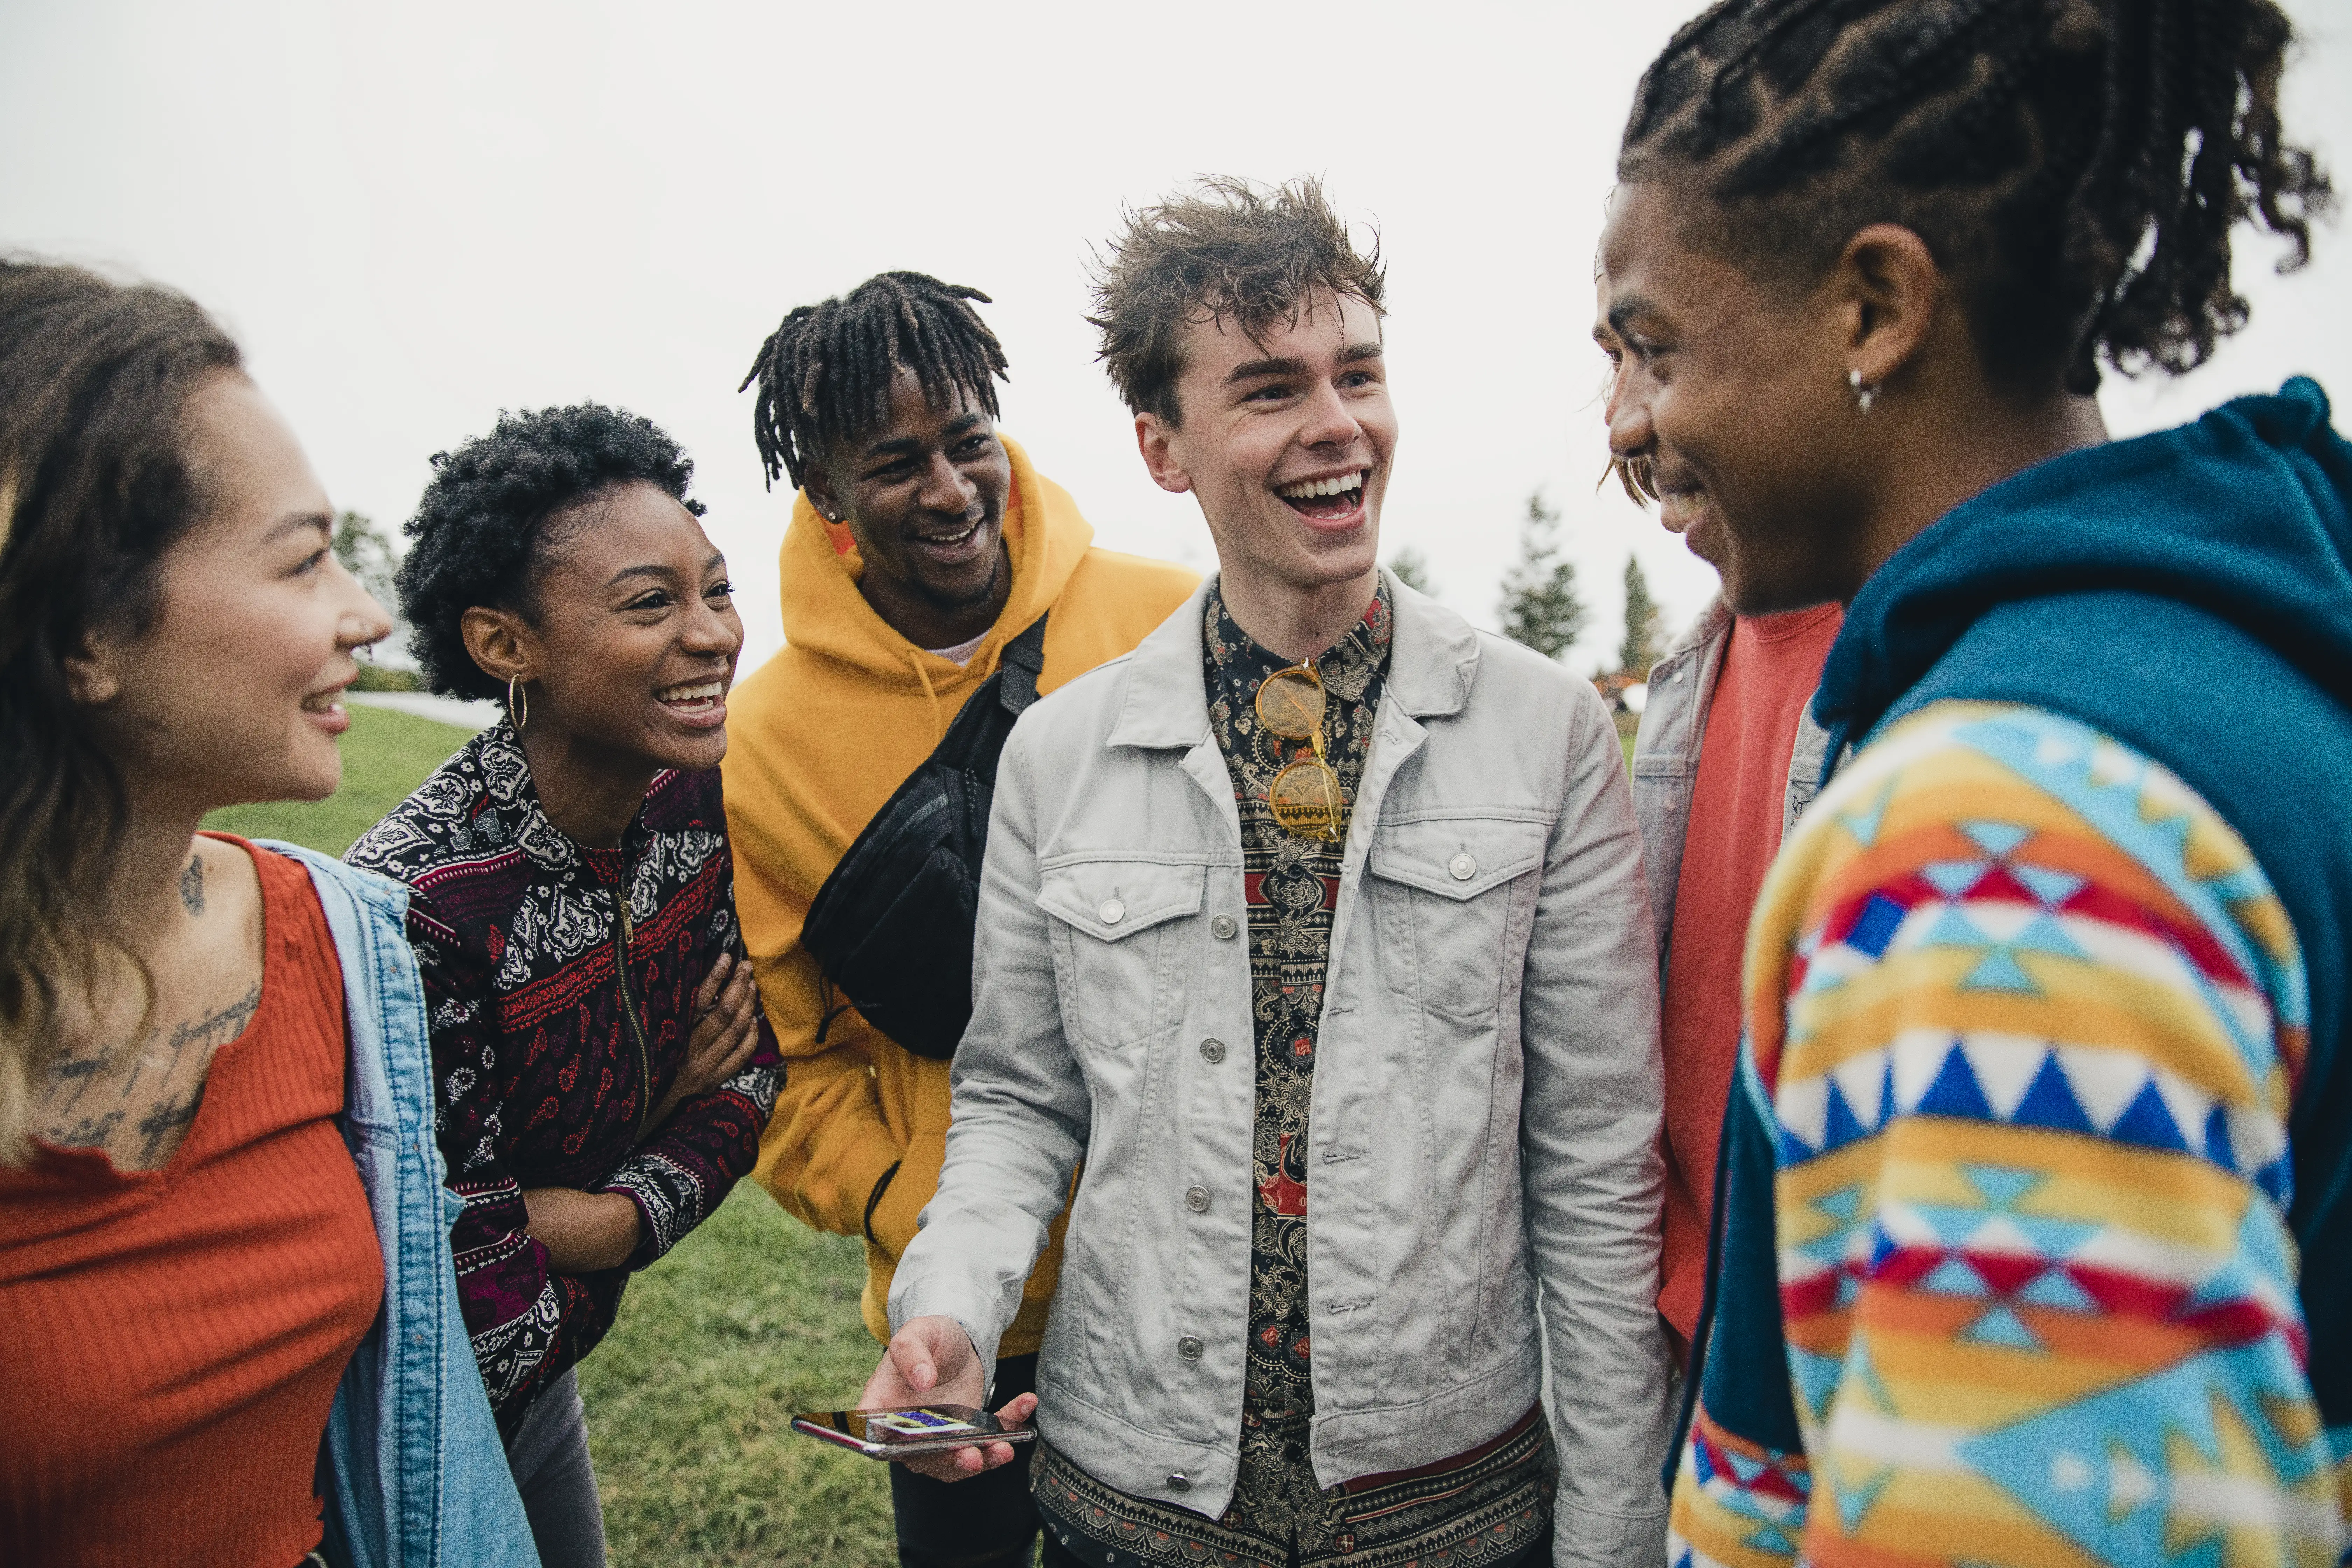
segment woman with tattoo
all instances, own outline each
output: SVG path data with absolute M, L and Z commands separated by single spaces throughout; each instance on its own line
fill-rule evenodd
M 496 1432 L 470 1361 L 448 1358 L 452 1259 L 430 1152 L 422 991 L 399 935 L 400 890 L 317 856 L 306 861 L 196 827 L 215 806 L 331 793 L 354 651 L 388 632 L 387 618 L 328 551 L 334 513 L 289 427 L 241 370 L 239 351 L 194 304 L 158 288 L 117 286 L 73 268 L 0 262 L 0 1534 L 8 1560 L 48 1565 L 285 1565 L 314 1561 L 529 1565 L 534 1561 L 519 1499 L 494 1460 Z
M 457 1225 L 464 1317 L 547 1568 L 603 1563 L 602 1515 L 573 1368 L 611 1327 L 625 1281 L 708 1216 L 751 1166 L 783 1073 L 773 1035 L 758 1005 L 736 918 L 720 777 L 726 701 L 742 637 L 724 566 L 686 496 L 692 463 L 647 420 L 593 404 L 503 416 L 490 434 L 436 458 L 398 583 L 415 651 L 434 690 L 504 700 L 509 717 L 475 739 L 351 849 L 346 858 L 412 888 L 408 923 L 429 1005 L 441 1147 L 465 1213 Z

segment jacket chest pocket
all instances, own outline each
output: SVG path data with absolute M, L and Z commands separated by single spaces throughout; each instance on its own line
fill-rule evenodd
M 1175 1022 L 1181 1009 L 1195 925 L 1203 900 L 1206 865 L 1111 860 L 1087 860 L 1043 868 L 1036 903 L 1051 919 L 1057 984 L 1066 1026 L 1076 1040 L 1098 1049 L 1116 1049 L 1134 1044 Z
M 1382 825 L 1367 860 L 1379 900 L 1380 963 L 1385 984 L 1433 1011 L 1471 1017 L 1489 1016 L 1498 1008 L 1517 949 L 1512 916 L 1532 903 L 1533 889 L 1520 880 L 1541 868 L 1547 829 L 1540 822 L 1465 816 Z

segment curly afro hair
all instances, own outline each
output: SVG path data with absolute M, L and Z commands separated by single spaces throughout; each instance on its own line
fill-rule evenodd
M 477 664 L 462 640 L 464 611 L 479 605 L 517 611 L 536 621 L 538 588 L 554 554 L 575 531 L 583 507 L 631 480 L 653 483 L 700 516 L 703 504 L 686 496 L 694 466 L 677 443 L 649 420 L 625 411 L 592 403 L 501 416 L 490 433 L 431 458 L 435 472 L 404 531 L 414 541 L 396 576 L 402 612 L 414 629 L 410 646 L 432 690 L 463 698 L 498 699 L 504 688 Z

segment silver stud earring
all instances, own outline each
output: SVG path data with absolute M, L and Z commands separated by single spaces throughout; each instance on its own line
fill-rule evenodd
M 1865 418 L 1870 413 L 1881 392 L 1881 384 L 1864 384 L 1859 368 L 1849 370 L 1849 387 L 1860 412 Z

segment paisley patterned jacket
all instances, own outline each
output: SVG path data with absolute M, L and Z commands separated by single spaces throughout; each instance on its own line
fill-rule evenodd
M 710 1214 L 751 1164 L 784 1070 L 765 1016 L 750 1064 L 714 1091 L 683 1100 L 658 1124 L 648 1120 L 686 1061 L 696 988 L 721 951 L 742 958 L 719 771 L 659 773 L 618 849 L 587 848 L 556 828 L 541 809 L 519 739 L 504 720 L 462 749 L 345 854 L 349 863 L 397 879 L 413 889 L 406 928 L 422 971 L 431 1032 L 437 1132 L 452 1190 L 467 1204 L 452 1237 L 464 1316 L 499 1426 L 510 1435 L 540 1392 L 593 1349 L 611 1325 L 628 1274 L 652 1262 Z M 642 1242 L 625 1268 L 582 1276 L 551 1271 L 546 1248 L 528 1235 L 524 1189 L 551 1185 L 627 1194 L 642 1213 Z

